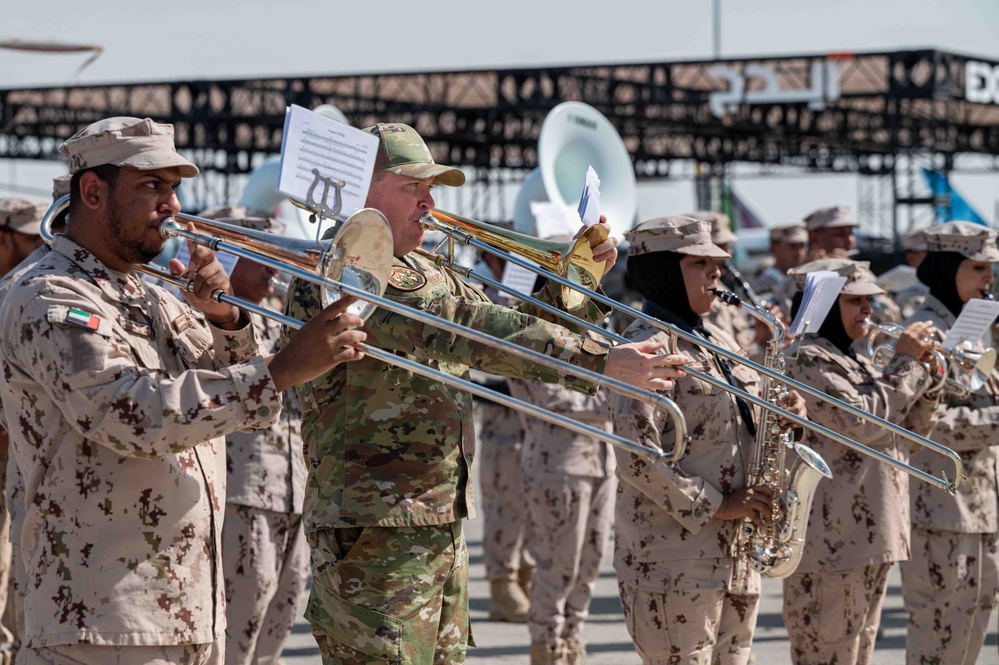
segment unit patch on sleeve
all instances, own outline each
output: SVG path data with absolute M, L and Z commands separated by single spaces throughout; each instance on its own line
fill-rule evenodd
M 389 281 L 391 286 L 398 290 L 405 291 L 414 291 L 419 289 L 427 284 L 427 278 L 422 274 L 415 270 L 406 267 L 398 266 L 393 266 L 390 275 Z

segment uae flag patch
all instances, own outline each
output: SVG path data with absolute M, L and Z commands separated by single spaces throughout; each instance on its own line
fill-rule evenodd
M 74 324 L 92 330 L 97 330 L 100 324 L 100 318 L 93 314 L 74 308 L 70 308 L 66 316 L 66 322 Z

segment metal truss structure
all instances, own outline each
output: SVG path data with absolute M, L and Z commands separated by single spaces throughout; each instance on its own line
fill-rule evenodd
M 286 105 L 334 104 L 357 127 L 380 121 L 404 122 L 417 128 L 438 160 L 459 165 L 472 174 L 472 200 L 487 201 L 471 213 L 494 219 L 506 214 L 496 190 L 518 181 L 538 163 L 537 139 L 544 116 L 561 101 L 581 100 L 597 108 L 613 122 L 633 158 L 637 178 L 722 177 L 735 161 L 756 164 L 762 173 L 791 169 L 818 173 L 854 173 L 871 178 L 861 193 L 861 213 L 880 229 L 898 232 L 902 207 L 946 210 L 946 202 L 928 196 L 912 176 L 922 164 L 947 173 L 961 168 L 966 156 L 976 157 L 975 168 L 994 171 L 999 165 L 999 62 L 937 50 L 904 50 L 891 52 L 839 53 L 703 61 L 547 67 L 501 70 L 302 77 L 260 80 L 187 81 L 8 90 L 0 90 L 0 158 L 56 159 L 58 145 L 84 125 L 104 117 L 119 115 L 149 117 L 175 125 L 178 147 L 206 173 L 199 198 L 226 198 L 233 194 L 242 176 L 280 148 Z

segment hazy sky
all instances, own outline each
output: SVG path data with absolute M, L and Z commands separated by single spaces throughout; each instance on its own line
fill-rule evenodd
M 18 8 L 0 21 L 0 39 L 49 40 L 102 45 L 105 53 L 76 79 L 81 83 L 284 75 L 464 69 L 526 65 L 658 61 L 710 57 L 712 50 L 711 0 L 547 3 L 536 0 L 417 5 L 410 2 L 334 2 L 330 0 L 183 0 L 139 4 L 97 0 L 89 2 L 6 0 Z M 908 47 L 934 47 L 999 59 L 999 3 L 994 0 L 912 0 L 892 3 L 867 0 L 722 0 L 722 56 L 839 51 L 874 51 Z M 770 224 L 794 220 L 822 204 L 857 204 L 856 177 L 813 177 L 735 180 L 736 189 Z M 66 84 L 86 56 L 30 53 L 0 50 L 0 88 Z M 693 186 L 686 181 L 670 185 L 640 188 L 640 217 L 687 210 L 693 205 Z M 988 219 L 994 217 L 999 176 L 955 176 L 951 180 Z M 52 167 L 0 163 L 0 192 L 14 188 L 47 189 Z

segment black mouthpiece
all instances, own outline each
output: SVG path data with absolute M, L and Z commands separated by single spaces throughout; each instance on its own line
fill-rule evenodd
M 718 289 L 709 289 L 713 293 L 724 302 L 729 305 L 740 306 L 742 302 L 742 298 L 731 292 Z

